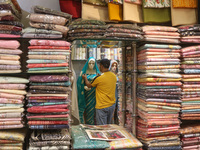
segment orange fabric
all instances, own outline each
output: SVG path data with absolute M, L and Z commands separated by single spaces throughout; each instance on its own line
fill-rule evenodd
M 197 8 L 198 4 L 196 3 L 199 1 L 195 0 L 172 0 L 173 7 L 176 8 Z
M 108 8 L 109 16 L 109 20 L 116 21 L 122 21 L 123 19 L 122 14 L 123 16 L 122 11 L 122 5 L 118 4 L 110 3 L 108 3 Z

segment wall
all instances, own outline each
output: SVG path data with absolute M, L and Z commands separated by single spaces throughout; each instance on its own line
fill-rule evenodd
M 19 5 L 20 5 L 23 10 L 28 12 L 32 12 L 31 9 L 32 6 L 37 5 L 43 6 L 49 8 L 57 10 L 61 11 L 60 10 L 59 0 L 18 0 Z

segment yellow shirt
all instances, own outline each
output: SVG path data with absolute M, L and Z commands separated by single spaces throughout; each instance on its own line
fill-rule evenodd
M 94 87 L 96 87 L 96 104 L 95 108 L 97 109 L 101 109 L 106 108 L 112 106 L 115 102 L 115 92 L 117 79 L 115 74 L 109 71 L 108 72 L 104 72 L 101 76 L 97 77 L 91 85 Z

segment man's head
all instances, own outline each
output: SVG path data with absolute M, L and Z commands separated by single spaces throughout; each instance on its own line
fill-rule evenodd
M 106 59 L 102 59 L 100 62 L 100 70 L 102 73 L 109 70 L 110 62 L 110 60 Z

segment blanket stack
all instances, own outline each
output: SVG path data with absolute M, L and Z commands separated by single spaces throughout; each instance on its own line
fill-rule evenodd
M 179 74 L 180 70 L 180 45 L 150 44 L 146 44 L 137 49 L 138 67 L 139 74 L 138 77 L 137 97 L 138 103 L 138 111 L 139 119 L 137 125 L 138 138 L 144 143 L 145 149 L 152 150 L 156 150 L 161 149 L 165 150 L 172 149 L 181 149 L 179 136 L 179 132 L 180 124 L 179 115 L 181 104 L 181 75 Z
M 182 110 L 181 119 L 186 120 L 200 120 L 200 107 L 198 107 L 200 103 L 199 99 L 200 97 L 200 85 L 199 87 L 200 79 L 200 57 L 199 59 L 200 53 L 200 46 L 198 45 L 196 46 L 191 46 L 183 48 L 182 49 L 182 63 L 181 67 L 183 71 L 184 74 L 182 76 L 183 85 L 182 90 Z
M 71 15 L 61 12 L 47 8 L 46 8 L 39 6 L 35 6 L 34 9 L 34 13 L 29 14 L 29 18 L 30 22 L 29 23 L 31 27 L 27 28 L 24 30 L 23 31 L 23 37 L 26 38 L 52 38 L 56 39 L 64 37 L 66 37 L 68 30 L 67 24 L 71 21 Z
M 55 40 L 39 40 L 35 39 L 37 40 L 30 40 L 29 44 L 30 43 L 28 55 L 29 60 L 27 60 L 28 66 L 27 64 L 28 72 L 29 73 L 66 73 L 70 71 L 70 67 L 69 69 L 70 63 L 70 46 L 71 44 L 65 41 Z
M 0 1 L 0 38 L 17 38 L 21 37 L 21 33 L 23 26 L 23 24 L 19 22 L 19 21 L 21 17 L 21 9 L 17 1 L 18 0 L 2 0 L 4 1 Z
M 180 34 L 178 32 L 178 28 L 165 26 L 151 26 L 147 25 L 149 26 L 143 26 L 142 29 L 144 33 L 144 41 L 150 42 L 167 43 L 172 43 L 176 44 L 180 43 Z

